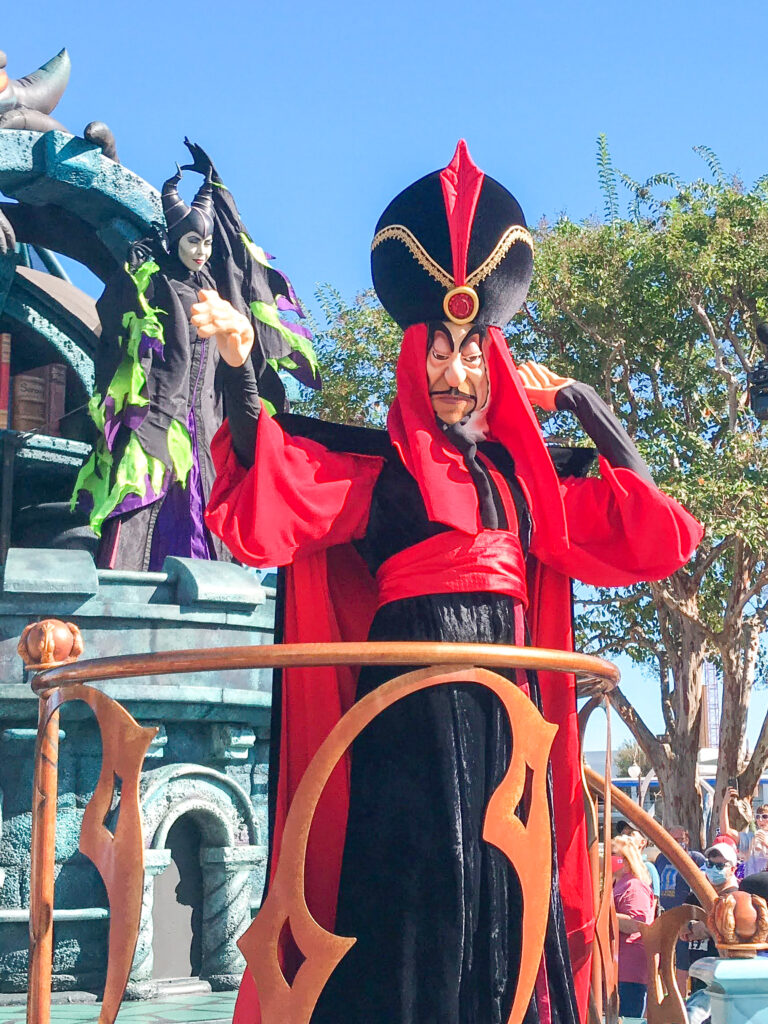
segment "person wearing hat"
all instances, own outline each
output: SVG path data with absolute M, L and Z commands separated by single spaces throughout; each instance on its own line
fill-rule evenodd
M 283 408 L 284 391 L 270 363 L 289 362 L 305 384 L 317 385 L 307 355 L 313 356 L 305 327 L 281 322 L 277 309 L 301 312 L 288 281 L 267 264 L 265 256 L 249 239 L 234 202 L 203 149 L 185 140 L 195 162 L 185 167 L 205 176 L 190 206 L 178 194 L 182 168 L 164 183 L 161 195 L 165 227 L 155 235 L 129 246 L 126 262 L 108 282 L 97 306 L 102 329 L 97 354 L 95 392 L 89 408 L 99 434 L 93 453 L 79 474 L 72 502 L 88 513 L 91 527 L 101 539 L 97 560 L 101 567 L 130 570 L 160 570 L 167 555 L 209 559 L 231 559 L 228 549 L 205 526 L 203 514 L 214 476 L 209 444 L 224 417 L 223 394 L 217 346 L 190 325 L 191 306 L 204 294 L 224 295 L 250 324 L 256 339 L 250 357 L 259 371 L 264 397 Z
M 632 441 L 593 390 L 535 364 L 517 368 L 501 331 L 524 302 L 532 274 L 533 244 L 519 205 L 507 190 L 476 167 L 462 141 L 449 165 L 417 181 L 392 201 L 377 224 L 372 246 L 372 275 L 380 301 L 404 331 L 386 432 L 263 414 L 258 404 L 259 385 L 247 361 L 251 333 L 225 304 L 212 299 L 195 307 L 193 324 L 218 340 L 236 408 L 213 442 L 217 475 L 207 513 L 209 525 L 246 564 L 282 566 L 283 640 L 454 641 L 571 646 L 570 576 L 603 586 L 664 577 L 686 561 L 702 535 L 698 522 L 656 488 Z M 307 859 L 306 895 L 311 914 L 325 927 L 356 938 L 320 997 L 312 1024 L 471 1024 L 503 1024 L 514 999 L 526 906 L 514 868 L 481 837 L 484 812 L 510 761 L 510 738 L 501 705 L 479 685 L 430 688 L 403 700 L 377 717 L 355 742 L 350 763 L 331 780 L 315 818 Z M 544 673 L 509 673 L 558 729 L 552 750 L 549 795 L 553 835 L 553 880 L 544 952 L 526 1020 L 574 1024 L 586 1018 L 593 922 L 573 678 Z M 291 794 L 316 748 L 350 704 L 401 671 L 390 667 L 364 667 L 357 677 L 330 669 L 283 671 L 273 694 L 271 849 L 277 851 Z M 547 447 L 533 407 L 573 412 L 599 448 L 600 476 L 583 478 L 589 454 Z M 258 992 L 246 971 L 236 1011 L 237 1024 L 259 1021 Z M 282 966 L 289 976 L 298 965 L 287 953 Z
M 739 859 L 733 843 L 720 839 L 705 851 L 704 873 L 713 886 L 718 896 L 725 895 L 740 888 L 736 876 L 736 867 Z M 680 933 L 680 938 L 688 943 L 690 965 L 704 956 L 718 956 L 717 947 L 704 922 L 691 920 Z M 703 982 L 691 977 L 691 992 L 703 987 Z M 701 904 L 693 892 L 686 902 L 697 906 Z

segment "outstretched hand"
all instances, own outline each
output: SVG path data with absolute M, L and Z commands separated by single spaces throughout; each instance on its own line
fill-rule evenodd
M 200 145 L 193 143 L 185 136 L 184 143 L 190 152 L 193 163 L 182 165 L 182 170 L 192 170 L 206 177 L 213 174 L 214 169 L 211 159 L 205 151 Z
M 557 393 L 564 387 L 575 382 L 573 378 L 560 376 L 541 364 L 530 361 L 519 365 L 518 370 L 527 396 L 532 405 L 537 406 L 548 411 L 556 410 L 555 400 Z
M 212 290 L 201 290 L 198 294 L 201 301 L 192 305 L 191 310 L 190 322 L 198 330 L 198 335 L 204 338 L 215 338 L 221 357 L 230 365 L 234 367 L 242 366 L 250 354 L 254 341 L 254 332 L 250 320 Z

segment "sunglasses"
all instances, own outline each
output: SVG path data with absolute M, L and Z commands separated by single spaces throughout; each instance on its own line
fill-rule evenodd
M 708 867 L 715 868 L 723 868 L 727 866 L 727 862 L 723 861 L 714 861 L 710 859 L 706 859 L 706 864 Z
M 760 812 L 755 816 L 759 819 L 768 819 L 768 813 L 764 812 Z

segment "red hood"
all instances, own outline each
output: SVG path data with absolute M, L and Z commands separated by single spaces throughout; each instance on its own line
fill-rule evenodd
M 446 437 L 438 425 L 429 398 L 426 371 L 428 329 L 426 324 L 418 324 L 406 329 L 397 368 L 397 396 L 390 410 L 388 421 L 389 434 L 407 469 L 418 483 L 430 519 L 471 534 L 482 531 L 477 491 L 461 454 Z M 535 530 L 548 549 L 556 553 L 567 545 L 567 530 L 557 475 L 543 439 L 542 433 L 502 334 L 497 327 L 489 327 L 483 347 L 489 378 L 491 397 L 488 412 L 490 439 L 500 442 L 511 455 L 532 514 Z

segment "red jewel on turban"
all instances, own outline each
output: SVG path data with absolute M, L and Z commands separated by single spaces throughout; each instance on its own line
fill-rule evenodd
M 460 286 L 453 289 L 446 294 L 443 301 L 443 308 L 449 320 L 457 324 L 465 324 L 475 320 L 479 307 L 479 298 L 475 290 L 468 286 Z

